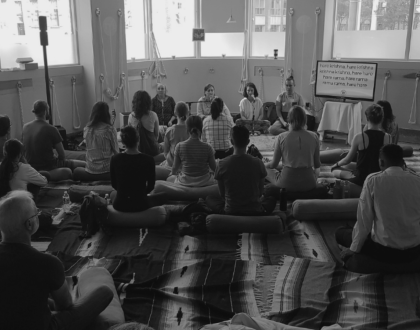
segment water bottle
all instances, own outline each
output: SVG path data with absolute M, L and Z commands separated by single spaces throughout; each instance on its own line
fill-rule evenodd
M 287 211 L 287 193 L 285 188 L 281 188 L 280 191 L 280 211 Z
M 342 199 L 343 195 L 343 188 L 341 184 L 341 180 L 336 180 L 333 190 L 333 199 Z
M 63 207 L 62 207 L 65 212 L 69 210 L 71 202 L 70 199 L 69 195 L 67 191 L 65 191 L 63 195 Z
M 108 206 L 110 203 L 110 201 L 109 194 L 105 194 L 104 199 L 105 197 L 106 203 Z
M 343 198 L 348 199 L 346 198 L 350 198 L 350 183 L 348 181 L 344 181 L 343 192 Z

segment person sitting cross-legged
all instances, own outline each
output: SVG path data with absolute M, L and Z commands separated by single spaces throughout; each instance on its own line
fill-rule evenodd
M 273 197 L 261 197 L 264 187 L 264 181 L 267 174 L 266 168 L 261 160 L 246 153 L 246 149 L 249 142 L 249 132 L 247 128 L 243 126 L 236 126 L 232 128 L 232 142 L 234 150 L 233 155 L 220 160 L 215 171 L 215 179 L 217 180 L 221 197 L 217 197 L 207 196 L 206 203 L 212 211 L 219 214 L 238 215 L 270 215 L 276 206 L 276 199 Z
M 418 200 L 420 193 L 420 175 L 405 169 L 402 147 L 394 144 L 390 144 L 382 147 L 379 157 L 381 172 L 371 174 L 366 178 L 359 201 L 357 213 L 357 221 L 354 228 L 340 228 L 335 232 L 337 243 L 346 248 L 341 254 L 343 261 L 361 254 L 387 264 L 396 264 L 418 260 L 420 253 L 420 204 Z
M 72 178 L 72 170 L 78 167 L 85 167 L 86 163 L 82 161 L 66 159 L 64 148 L 62 142 L 63 140 L 57 128 L 51 125 L 47 121 L 49 118 L 49 105 L 44 101 L 35 101 L 32 112 L 35 114 L 36 119 L 24 125 L 22 135 L 25 148 L 25 158 L 30 165 L 38 171 L 49 171 L 51 181 L 67 180 Z M 54 148 L 58 155 L 54 156 Z
M 60 260 L 54 256 L 42 253 L 31 247 L 31 237 L 39 227 L 38 210 L 29 192 L 20 190 L 11 192 L 0 200 L 0 228 L 2 239 L 0 246 L 0 308 L 1 312 L 0 323 L 0 329 L 14 329 L 49 330 L 61 329 L 72 330 L 85 330 L 109 304 L 114 296 L 112 289 L 108 286 L 94 283 L 89 290 L 82 291 L 80 286 L 89 276 L 92 268 L 80 274 L 78 282 L 79 286 L 79 298 L 73 302 L 65 277 L 64 268 Z M 107 270 L 101 268 L 99 269 L 110 276 Z M 54 308 L 54 312 L 50 310 L 49 306 Z

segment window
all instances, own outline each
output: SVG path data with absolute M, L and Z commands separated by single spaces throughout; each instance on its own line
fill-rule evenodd
M 38 16 L 44 16 L 48 17 L 48 36 L 49 40 L 48 53 L 48 59 L 49 65 L 55 65 L 74 64 L 78 62 L 77 55 L 77 48 L 73 25 L 72 5 L 73 1 L 67 0 L 43 0 L 41 1 L 33 0 L 9 1 L 0 1 L 0 52 L 1 68 L 11 68 L 17 66 L 16 59 L 22 57 L 30 57 L 41 66 L 43 65 L 43 53 L 41 45 L 40 47 Z
M 162 58 L 170 58 L 171 56 L 182 57 L 194 57 L 194 43 L 192 40 L 192 30 L 195 26 L 195 0 L 178 0 L 177 3 L 171 0 L 151 0 L 152 12 L 152 20 L 153 30 L 157 43 Z
M 125 28 L 126 38 L 127 58 L 132 60 L 139 59 L 144 59 L 149 58 L 145 55 L 147 54 L 146 49 L 146 28 L 147 24 L 145 12 L 145 4 L 143 0 L 125 0 L 125 20 L 126 26 Z
M 201 55 L 204 57 L 220 57 L 224 56 L 229 57 L 240 57 L 243 55 L 244 33 L 206 33 L 206 41 L 201 43 Z
M 285 52 L 286 26 L 287 0 L 253 0 L 253 6 L 254 10 L 251 25 L 251 56 L 257 57 L 272 56 L 273 52 L 273 49 L 278 49 L 278 53 L 279 57 L 284 57 Z M 263 11 L 263 16 L 259 15 L 256 9 L 261 7 L 265 8 L 266 4 L 271 10 L 265 15 Z
M 267 0 L 255 0 L 254 3 L 254 9 L 255 15 L 265 15 L 265 1 Z
M 377 1 L 369 0 L 352 1 L 346 0 L 337 0 L 335 21 L 333 58 L 368 59 L 409 59 L 420 58 L 420 49 L 419 42 L 414 42 L 414 40 L 420 40 L 419 21 L 420 10 L 416 3 L 419 0 L 381 0 Z M 407 34 L 411 35 L 411 44 L 407 44 Z M 414 11 L 410 12 L 410 8 L 414 1 Z M 412 17 L 413 23 L 412 28 L 408 26 Z M 410 52 L 406 51 L 410 48 Z

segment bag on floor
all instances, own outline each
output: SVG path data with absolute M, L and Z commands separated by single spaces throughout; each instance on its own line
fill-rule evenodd
M 97 233 L 102 227 L 103 229 L 102 223 L 108 216 L 107 203 L 106 199 L 101 197 L 95 192 L 90 192 L 89 195 L 85 196 L 79 212 L 80 219 L 82 226 L 82 231 L 79 237 L 84 238 L 89 238 Z
M 253 144 L 249 146 L 247 150 L 247 154 L 249 154 L 262 160 L 263 158 L 262 154 L 260 152 L 257 147 Z

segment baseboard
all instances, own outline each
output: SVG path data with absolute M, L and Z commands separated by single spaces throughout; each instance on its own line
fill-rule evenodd
M 412 143 L 416 144 L 420 144 L 420 131 L 416 130 L 399 128 L 399 142 Z

